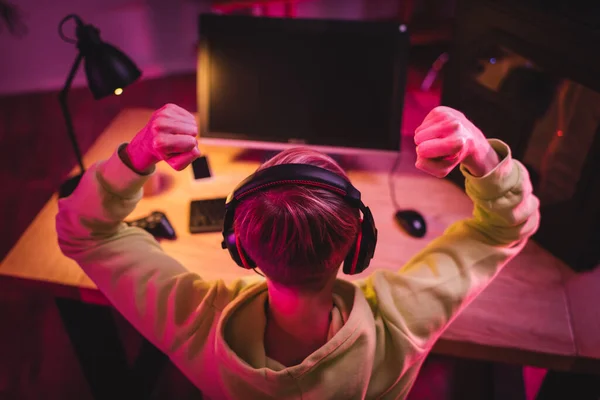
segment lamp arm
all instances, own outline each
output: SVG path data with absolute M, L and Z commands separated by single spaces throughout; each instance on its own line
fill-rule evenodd
M 68 98 L 68 93 L 71 87 L 72 82 L 77 72 L 83 57 L 80 51 L 78 54 L 72 66 L 63 88 L 59 94 L 59 100 L 66 125 L 68 135 L 72 145 L 79 165 L 82 173 L 86 171 L 83 162 L 81 152 L 74 133 L 73 125 L 67 102 Z

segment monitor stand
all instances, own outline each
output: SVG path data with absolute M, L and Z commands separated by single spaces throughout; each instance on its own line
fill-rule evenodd
M 278 150 L 256 149 L 250 148 L 245 150 L 235 158 L 238 160 L 251 161 L 262 163 L 261 164 L 267 161 L 282 151 L 283 150 Z M 324 152 L 335 161 L 346 171 L 350 170 L 355 166 L 353 162 L 353 155 L 337 154 L 333 154 Z
M 264 153 L 262 162 L 265 162 L 281 152 L 283 150 L 263 150 Z M 344 156 L 339 154 L 334 154 L 324 153 L 326 154 L 343 167 L 342 164 L 345 160 L 344 161 Z

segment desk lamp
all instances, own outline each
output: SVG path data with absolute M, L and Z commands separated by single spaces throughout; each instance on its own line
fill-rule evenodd
M 119 95 L 123 92 L 123 88 L 132 83 L 140 77 L 141 73 L 137 67 L 125 54 L 115 47 L 102 41 L 99 34 L 99 29 L 92 25 L 84 23 L 80 17 L 72 13 L 61 20 L 58 28 L 60 37 L 66 42 L 76 44 L 78 53 L 69 73 L 64 86 L 59 95 L 59 100 L 66 124 L 67 132 L 75 153 L 80 169 L 80 173 L 64 182 L 59 189 L 59 197 L 65 197 L 71 194 L 77 186 L 85 170 L 80 149 L 75 136 L 71 117 L 67 104 L 67 97 L 73 80 L 83 59 L 88 85 L 96 101 L 112 94 Z M 63 25 L 72 18 L 76 25 L 76 39 L 68 38 L 63 32 Z

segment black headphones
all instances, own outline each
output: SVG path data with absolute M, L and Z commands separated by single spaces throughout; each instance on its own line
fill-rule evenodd
M 238 236 L 234 230 L 234 222 L 235 210 L 239 203 L 247 196 L 253 193 L 274 187 L 288 184 L 310 186 L 326 189 L 340 196 L 350 205 L 360 210 L 362 214 L 361 227 L 357 236 L 356 242 L 351 248 L 343 263 L 343 270 L 345 274 L 351 275 L 360 273 L 366 269 L 374 255 L 377 239 L 377 231 L 371 211 L 361 200 L 361 194 L 352 184 L 342 177 L 328 170 L 308 164 L 283 164 L 266 168 L 258 171 L 241 182 L 227 198 L 225 215 L 224 220 L 222 248 L 228 250 L 233 260 L 241 267 L 247 269 L 254 269 L 256 265 L 243 249 Z

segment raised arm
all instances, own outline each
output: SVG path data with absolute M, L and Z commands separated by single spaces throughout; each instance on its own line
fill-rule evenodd
M 129 145 L 123 145 L 107 161 L 96 163 L 85 174 L 77 189 L 70 197 L 60 200 L 56 223 L 60 248 L 65 255 L 75 260 L 115 307 L 146 337 L 163 350 L 176 346 L 180 338 L 188 337 L 199 318 L 205 318 L 212 310 L 213 292 L 219 292 L 217 284 L 210 285 L 188 271 L 174 259 L 165 254 L 155 239 L 141 228 L 128 227 L 123 221 L 135 207 L 142 196 L 142 186 L 158 161 L 164 160 L 177 170 L 181 170 L 198 156 L 195 121 L 193 116 L 177 106 L 168 105 L 154 113 L 148 125 L 138 133 Z
M 397 273 L 387 272 L 376 272 L 361 285 L 372 305 L 378 309 L 382 318 L 399 330 L 405 342 L 421 350 L 427 350 L 455 316 L 486 287 L 508 261 L 521 251 L 527 240 L 537 229 L 539 222 L 539 200 L 533 195 L 528 173 L 521 163 L 512 159 L 507 145 L 497 140 L 487 140 L 479 130 L 459 112 L 446 107 L 438 107 L 429 114 L 416 132 L 415 139 L 418 157 L 416 167 L 438 177 L 444 177 L 458 164 L 466 179 L 466 190 L 474 205 L 473 217 L 451 225 L 442 236 L 432 242 Z

